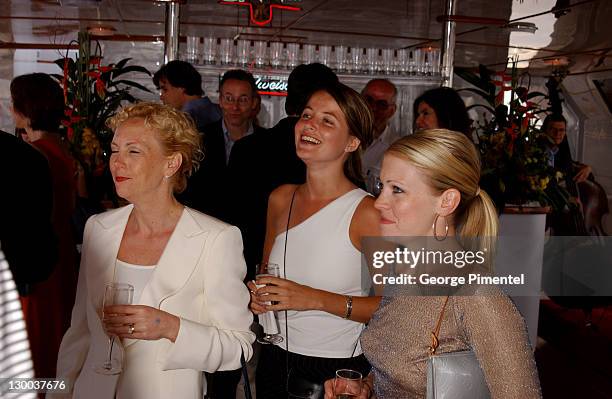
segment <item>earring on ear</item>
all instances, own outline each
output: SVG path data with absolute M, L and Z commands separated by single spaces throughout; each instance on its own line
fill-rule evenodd
M 443 241 L 447 238 L 449 229 L 448 223 L 446 217 L 444 217 L 445 227 L 445 235 L 441 238 L 439 238 L 436 232 L 436 228 L 438 219 L 441 215 L 437 214 L 433 222 L 432 229 L 433 227 L 433 234 L 434 238 L 438 241 Z

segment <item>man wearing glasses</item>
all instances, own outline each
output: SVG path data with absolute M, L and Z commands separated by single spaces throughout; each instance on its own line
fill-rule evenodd
M 231 204 L 233 199 L 227 198 L 228 189 L 227 166 L 234 143 L 242 138 L 252 134 L 266 134 L 266 130 L 254 125 L 255 111 L 259 104 L 259 99 L 254 78 L 250 73 L 243 70 L 228 70 L 221 79 L 219 89 L 219 103 L 222 115 L 221 119 L 216 122 L 203 126 L 201 130 L 203 134 L 203 148 L 205 155 L 199 169 L 188 181 L 187 189 L 177 197 L 183 204 L 220 219 L 229 223 L 233 210 Z
M 257 126 L 254 122 L 260 103 L 255 81 L 251 73 L 238 69 L 226 71 L 221 79 L 219 87 L 219 103 L 222 113 L 222 119 L 216 122 L 203 127 L 203 144 L 205 156 L 199 169 L 188 182 L 187 194 L 195 194 L 183 203 L 207 214 L 233 224 L 238 207 L 251 205 L 242 201 L 242 195 L 247 194 L 232 186 L 237 183 L 235 177 L 229 175 L 228 163 L 234 144 L 246 136 L 267 135 L 267 130 Z M 220 371 L 207 375 L 208 385 L 208 398 L 235 398 L 237 386 L 241 377 L 241 369 L 236 370 Z
M 396 111 L 397 87 L 387 79 L 373 79 L 368 82 L 361 93 L 368 104 L 374 116 L 374 139 L 371 145 L 364 151 L 363 158 L 363 172 L 368 191 L 373 194 L 376 194 L 376 183 L 380 175 L 381 164 L 384 153 L 389 146 L 401 136 L 393 130 L 389 123 Z

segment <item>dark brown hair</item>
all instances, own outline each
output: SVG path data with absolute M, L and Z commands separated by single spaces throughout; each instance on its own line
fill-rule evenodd
M 19 76 L 13 79 L 10 86 L 11 96 L 14 110 L 28 119 L 31 129 L 49 132 L 57 132 L 64 114 L 64 101 L 63 92 L 59 84 L 48 75 L 43 73 L 33 73 Z
M 435 112 L 439 127 L 438 128 L 461 132 L 469 137 L 471 126 L 471 122 L 463 100 L 454 89 L 446 87 L 440 87 L 426 91 L 414 101 L 413 109 L 414 123 L 414 129 L 416 132 L 416 120 L 418 116 L 418 108 L 419 104 L 424 102 L 432 108 Z
M 365 187 L 362 172 L 361 155 L 364 148 L 368 147 L 373 139 L 373 116 L 369 107 L 361 95 L 351 88 L 339 82 L 329 85 L 315 92 L 311 96 L 319 92 L 325 92 L 332 96 L 340 108 L 344 115 L 349 129 L 349 134 L 360 140 L 360 146 L 354 151 L 350 153 L 343 166 L 344 174 L 351 182 L 360 187 Z

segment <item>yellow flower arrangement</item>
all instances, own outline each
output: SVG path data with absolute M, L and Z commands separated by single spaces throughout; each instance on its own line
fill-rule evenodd
M 477 88 L 462 89 L 480 95 L 488 103 L 471 105 L 468 109 L 484 109 L 480 119 L 473 125 L 476 144 L 481 154 L 482 168 L 482 185 L 494 198 L 498 206 L 537 203 L 542 206 L 551 206 L 556 209 L 563 208 L 568 200 L 567 192 L 558 184 L 562 177 L 550 165 L 543 134 L 537 126 L 541 117 L 548 111 L 540 106 L 547 103 L 548 97 L 542 93 L 529 91 L 529 75 L 525 73 L 520 74 L 514 61 L 510 69 L 499 72 L 492 71 L 481 65 L 477 74 L 467 68 L 456 68 L 457 74 Z M 503 103 L 508 96 L 509 102 Z

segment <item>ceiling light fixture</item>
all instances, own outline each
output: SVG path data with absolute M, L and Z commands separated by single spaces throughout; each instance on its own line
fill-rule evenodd
M 535 23 L 527 22 L 519 21 L 521 22 L 513 22 L 508 24 L 507 27 L 509 28 L 511 32 L 525 32 L 534 34 L 538 28 L 537 27 Z
M 100 36 L 105 37 L 112 36 L 116 33 L 116 29 L 112 26 L 106 25 L 96 25 L 94 26 L 89 26 L 87 27 L 87 31 L 90 35 L 95 36 Z
M 559 56 L 561 57 L 557 57 L 548 59 L 544 59 L 543 62 L 548 65 L 550 65 L 554 67 L 559 66 L 565 66 L 569 65 L 569 60 L 568 58 L 564 56 Z

